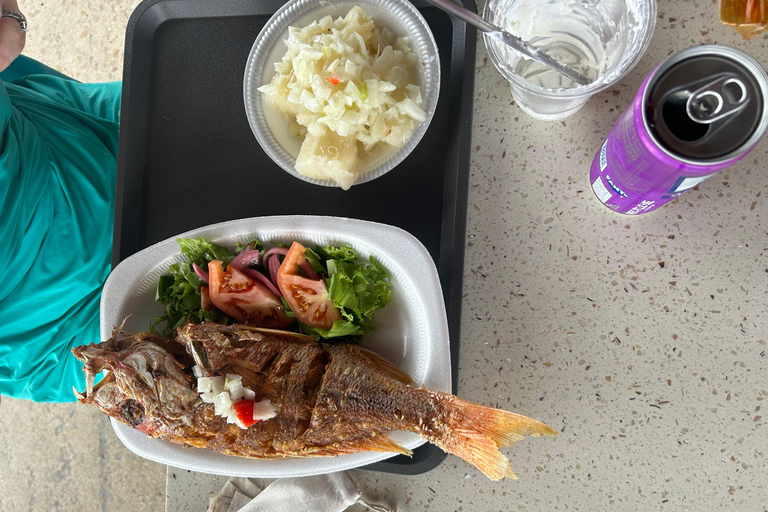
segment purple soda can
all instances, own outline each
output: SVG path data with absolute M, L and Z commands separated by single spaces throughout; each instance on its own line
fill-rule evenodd
M 747 155 L 756 145 L 768 127 L 768 77 L 762 67 L 751 57 L 742 51 L 722 45 L 702 45 L 684 50 L 665 60 L 646 77 L 633 101 L 621 116 L 596 155 L 590 170 L 590 183 L 597 198 L 606 206 L 621 214 L 634 215 L 647 213 L 660 207 Z

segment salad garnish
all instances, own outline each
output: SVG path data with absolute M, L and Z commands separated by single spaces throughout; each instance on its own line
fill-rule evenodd
M 155 320 L 150 329 L 170 336 L 189 320 L 195 323 L 211 321 L 223 324 L 237 322 L 263 327 L 283 328 L 290 325 L 304 333 L 333 341 L 357 342 L 365 334 L 373 330 L 372 319 L 375 312 L 391 303 L 392 285 L 386 269 L 371 255 L 366 262 L 351 246 L 320 246 L 309 248 L 296 241 L 289 247 L 277 244 L 265 245 L 255 238 L 245 245 L 238 243 L 234 251 L 204 239 L 179 238 L 177 242 L 187 261 L 169 266 L 169 274 L 159 278 L 156 300 L 166 306 L 166 313 Z

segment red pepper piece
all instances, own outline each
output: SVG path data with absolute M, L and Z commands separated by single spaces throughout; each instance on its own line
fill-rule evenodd
M 238 401 L 233 404 L 233 409 L 241 423 L 246 427 L 249 427 L 259 421 L 254 419 L 254 406 L 255 402 L 251 400 L 247 400 L 243 399 Z

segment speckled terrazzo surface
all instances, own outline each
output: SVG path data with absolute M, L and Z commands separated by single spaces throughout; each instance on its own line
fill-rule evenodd
M 66 75 L 85 82 L 121 80 L 124 50 L 125 29 L 128 19 L 140 0 L 50 0 L 40 1 L 16 0 L 29 21 L 29 30 L 24 53 L 59 70 Z
M 483 404 L 502 407 L 541 419 L 562 432 L 554 439 L 528 439 L 505 451 L 520 480 L 490 482 L 472 466 L 452 456 L 429 474 L 406 476 L 354 471 L 353 476 L 368 496 L 404 510 L 474 511 L 559 510 L 764 511 L 768 505 L 768 440 L 762 407 L 768 396 L 768 228 L 767 224 L 768 142 L 764 139 L 747 158 L 652 214 L 626 218 L 605 209 L 592 194 L 587 177 L 593 155 L 647 73 L 667 55 L 699 43 L 722 43 L 742 48 L 768 68 L 768 37 L 747 41 L 717 21 L 717 2 L 659 1 L 656 30 L 648 51 L 634 70 L 616 86 L 593 97 L 582 110 L 561 123 L 531 120 L 513 103 L 507 85 L 488 60 L 482 41 L 478 46 L 459 381 L 459 396 Z M 5 399 L 0 404 L 0 465 L 15 464 L 26 476 L 0 480 L 0 510 L 56 509 L 49 494 L 79 496 L 78 501 L 58 501 L 60 509 L 160 510 L 165 485 L 157 476 L 166 468 L 139 460 L 121 447 L 99 415 L 71 406 L 32 405 Z M 168 468 L 167 510 L 202 510 L 225 479 Z M 74 58 L 71 74 L 82 79 L 102 79 L 96 73 L 109 72 L 105 64 L 87 70 L 88 49 L 73 39 L 66 59 Z M 59 427 L 18 427 L 39 417 L 63 416 Z M 44 442 L 55 446 L 39 464 L 31 455 Z M 95 59 L 113 62 L 122 55 L 121 43 Z M 23 498 L 36 481 L 40 488 L 34 508 Z M 103 14 L 121 32 L 116 13 Z M 83 485 L 83 479 L 98 475 L 103 467 L 107 475 Z M 51 26 L 50 41 L 56 41 L 56 26 Z M 55 53 L 47 62 L 57 67 Z

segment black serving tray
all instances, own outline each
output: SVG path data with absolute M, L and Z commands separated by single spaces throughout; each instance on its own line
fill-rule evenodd
M 358 218 L 397 226 L 413 234 L 424 244 L 437 265 L 446 304 L 449 323 L 454 394 L 457 387 L 463 266 L 472 120 L 476 30 L 420 0 L 413 1 L 427 21 L 438 44 L 442 78 L 439 102 L 430 127 L 414 152 L 396 168 L 376 180 L 352 187 L 349 191 L 309 184 L 284 172 L 262 150 L 251 131 L 245 113 L 242 89 L 246 61 L 257 34 L 283 2 L 274 0 L 146 0 L 136 8 L 127 26 L 112 261 L 113 266 L 132 254 L 176 234 L 208 224 L 256 216 L 306 214 Z M 417 475 L 435 468 L 446 456 L 440 449 L 428 444 L 416 449 L 412 458 L 399 456 L 364 467 L 369 470 Z M 473 0 L 461 0 L 464 6 L 475 11 Z

